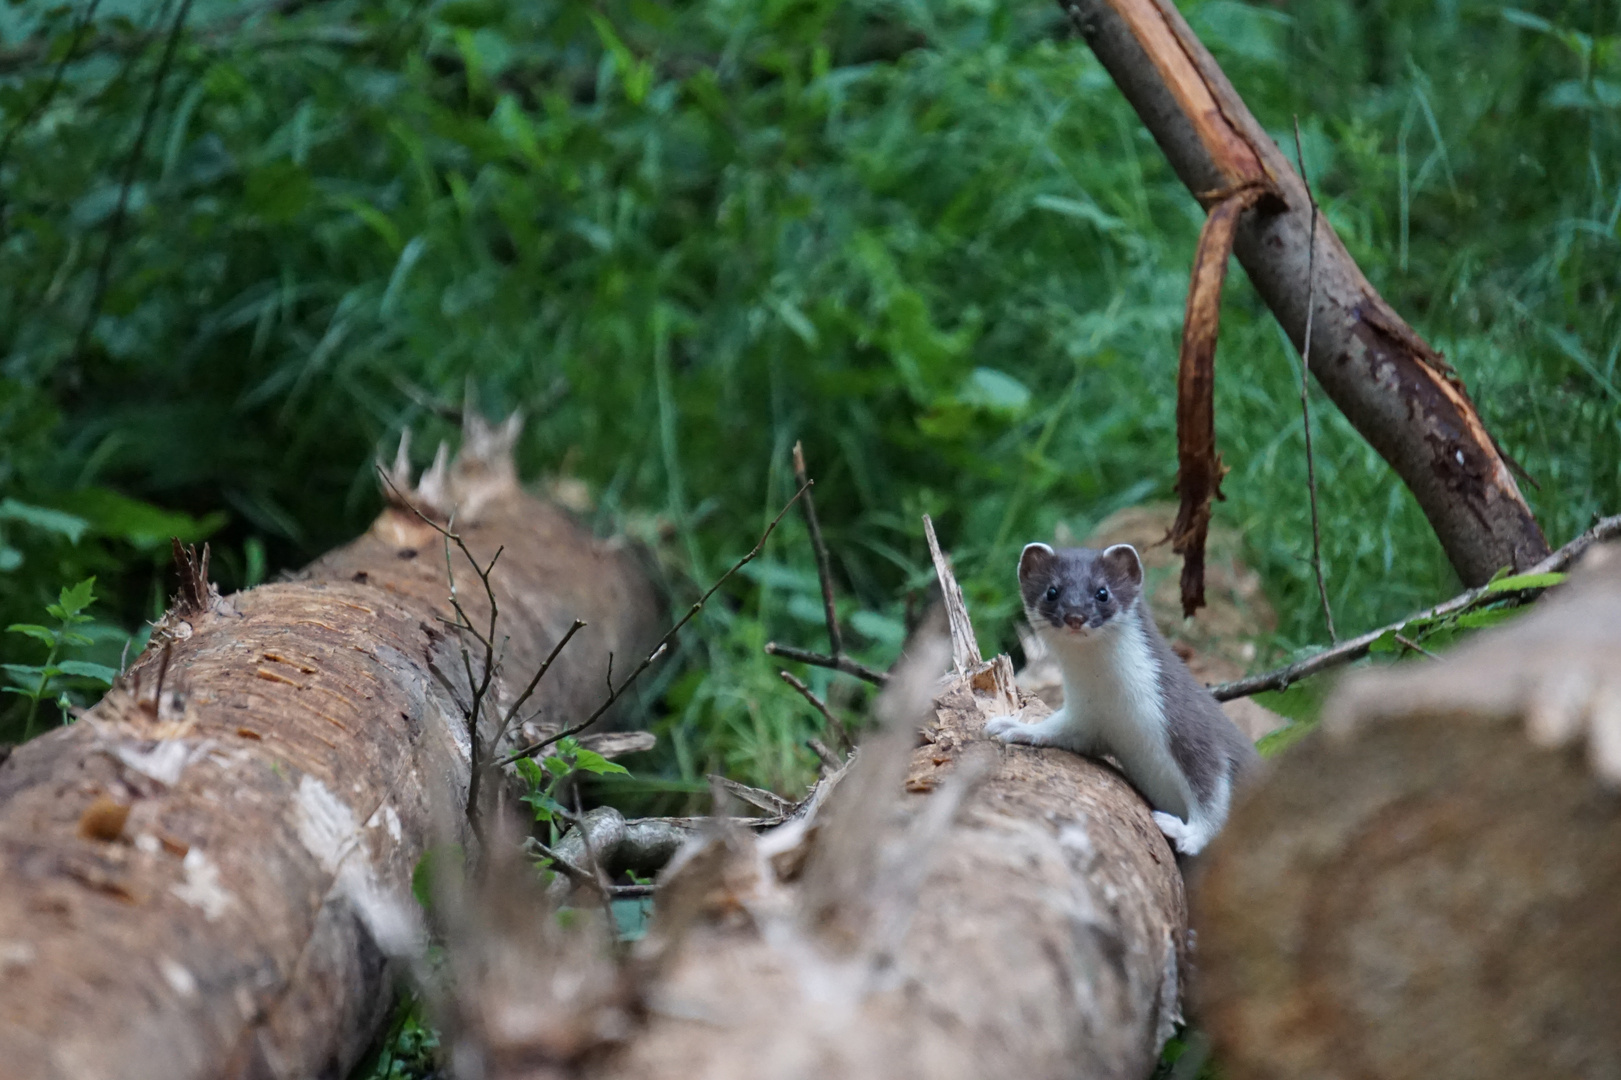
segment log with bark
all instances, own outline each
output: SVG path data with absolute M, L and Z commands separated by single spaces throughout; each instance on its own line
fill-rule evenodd
M 1196 260 L 1184 337 L 1178 416 L 1183 516 L 1177 527 L 1178 551 L 1189 548 L 1190 569 L 1202 546 L 1202 532 L 1223 471 L 1216 453 L 1210 398 L 1220 280 L 1229 246 L 1297 349 L 1311 326 L 1310 370 L 1341 411 L 1410 488 L 1465 585 L 1481 585 L 1503 566 L 1522 570 L 1549 555 L 1548 545 L 1518 489 L 1507 460 L 1488 433 L 1456 372 L 1378 294 L 1313 204 L 1305 185 L 1169 0 L 1059 0 L 1072 21 L 1139 115 L 1188 189 L 1211 212 Z M 1185 589 L 1184 605 L 1196 598 Z
M 387 955 L 410 950 L 419 931 L 409 885 L 435 809 L 462 805 L 470 770 L 465 715 L 470 686 L 447 601 L 447 565 L 455 565 L 463 605 L 476 620 L 488 610 L 472 569 L 416 511 L 448 517 L 482 561 L 502 552 L 492 577 L 506 650 L 491 702 L 505 703 L 577 617 L 591 624 L 566 649 L 533 698 L 542 728 L 582 716 L 601 700 L 609 652 L 630 657 L 656 634 L 657 604 L 647 579 L 625 549 L 592 537 L 560 511 L 519 491 L 510 455 L 516 424 L 493 429 L 470 415 L 462 453 L 449 465 L 442 453 L 414 491 L 395 500 L 362 538 L 316 562 L 298 579 L 223 598 L 206 581 L 206 567 L 188 559 L 179 602 L 154 629 L 152 643 L 102 700 L 76 722 L 20 747 L 0 767 L 0 1070 L 16 1080 L 342 1076 L 364 1050 L 391 998 Z
M 937 559 L 953 618 L 935 618 L 913 640 L 879 700 L 884 730 L 864 742 L 853 765 L 825 779 L 789 823 L 760 835 L 713 826 L 684 848 L 660 878 L 650 934 L 623 960 L 560 932 L 523 893 L 521 874 L 493 894 L 452 906 L 449 952 L 455 990 L 447 1014 L 452 1059 L 478 1062 L 486 1077 L 721 1078 L 764 1076 L 1122 1078 L 1146 1077 L 1178 1015 L 1186 924 L 1180 871 L 1142 798 L 1108 766 L 1064 752 L 987 742 L 981 733 L 987 718 L 1023 705 L 1046 712 L 1015 689 L 1007 656 L 982 663 L 947 563 Z M 573 859 L 608 858 L 625 826 L 604 818 L 569 848 Z M 588 913 L 598 902 L 587 884 L 575 900 Z M 949 655 L 954 671 L 938 679 Z
M 1231 1074 L 1260 1079 L 1311 1076 L 1328 1080 L 1606 1078 L 1621 1076 L 1621 682 L 1621 546 L 1594 547 L 1568 580 L 1518 620 L 1479 636 L 1438 662 L 1419 661 L 1351 676 L 1327 704 L 1322 726 L 1278 760 L 1264 782 L 1241 800 L 1195 888 L 1202 1015 Z

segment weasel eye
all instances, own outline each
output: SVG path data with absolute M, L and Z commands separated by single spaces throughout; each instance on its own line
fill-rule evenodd
M 1050 586 L 1046 591 L 1045 597 L 1049 601 L 1054 601 L 1058 598 L 1060 591 L 1057 586 Z
M 1105 603 L 1110 599 L 1110 590 L 1106 587 L 1099 587 L 1096 591 L 1094 595 L 1095 600 L 1100 604 Z

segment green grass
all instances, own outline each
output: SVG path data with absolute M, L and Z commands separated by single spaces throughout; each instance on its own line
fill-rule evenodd
M 662 552 L 677 607 L 748 547 L 793 488 L 789 448 L 804 439 L 852 642 L 867 661 L 887 662 L 931 576 L 917 518 L 929 511 L 953 554 L 986 648 L 1011 646 L 1016 550 L 1063 524 L 1080 536 L 1115 508 L 1169 496 L 1174 476 L 1174 367 L 1186 278 L 1200 214 L 1126 104 L 1053 5 L 802 0 L 686 4 L 339 1 L 217 32 L 200 9 L 160 93 L 98 316 L 86 321 L 128 153 L 155 85 L 163 12 L 138 8 L 131 31 L 157 35 L 142 51 L 93 50 L 67 66 L 61 90 L 13 138 L 0 173 L 6 200 L 0 234 L 0 497 L 32 510 L 0 519 L 0 619 L 30 622 L 63 585 L 97 574 L 101 620 L 133 630 L 163 605 L 164 535 L 209 536 L 227 589 L 301 563 L 362 529 L 379 506 L 369 462 L 410 426 L 425 454 L 452 430 L 440 411 L 474 383 L 487 408 L 535 411 L 519 450 L 525 476 L 569 473 L 591 486 L 600 531 L 668 525 L 675 539 Z M 1284 9 L 1200 0 L 1183 7 L 1268 130 L 1283 134 L 1296 113 L 1323 208 L 1377 287 L 1458 367 L 1493 432 L 1542 484 L 1527 497 L 1555 544 L 1621 503 L 1621 43 L 1614 5 L 1556 1 L 1525 13 L 1471 0 L 1307 0 Z M 819 645 L 819 606 L 805 532 L 790 519 L 758 566 L 700 619 L 666 675 L 656 723 L 665 749 L 637 770 L 683 801 L 710 769 L 791 790 L 808 776 L 814 718 L 759 650 L 768 639 Z M 1278 652 L 1325 637 L 1311 579 L 1296 358 L 1240 273 L 1229 278 L 1218 359 L 1217 442 L 1231 472 L 1217 517 L 1238 527 L 1280 613 Z M 1458 585 L 1412 499 L 1324 398 L 1313 395 L 1326 570 L 1339 629 L 1355 633 L 1451 595 Z M 43 96 L 54 69 L 45 61 L 0 75 L 7 131 Z M 866 691 L 812 671 L 811 684 L 858 712 Z M 37 31 L 64 50 L 71 25 L 44 15 Z M 37 664 L 16 640 L 4 659 Z

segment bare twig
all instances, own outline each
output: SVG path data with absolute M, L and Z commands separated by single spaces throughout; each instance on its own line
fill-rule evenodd
M 776 816 L 783 817 L 791 814 L 797 805 L 794 801 L 785 798 L 765 789 L 749 786 L 717 774 L 710 774 L 707 778 L 712 787 L 720 789 L 746 803 Z
M 816 563 L 824 604 L 825 619 L 829 638 L 829 654 L 835 657 L 843 656 L 842 637 L 838 626 L 828 554 L 823 541 L 811 493 L 807 492 L 802 502 L 802 507 Z M 796 441 L 793 448 L 793 458 L 796 480 L 801 487 L 805 487 L 810 483 L 801 442 Z
M 821 713 L 826 722 L 828 730 L 832 732 L 842 749 L 848 751 L 853 745 L 845 726 L 832 712 L 826 703 L 803 682 L 787 671 L 779 671 L 782 680 L 799 692 L 803 698 Z
M 833 657 L 768 641 L 763 650 L 768 654 L 792 661 L 839 671 L 879 686 L 885 686 L 890 679 L 887 674 L 868 667 L 847 656 Z
M 1304 163 L 1297 115 L 1294 119 L 1294 139 L 1300 175 L 1310 203 L 1310 235 L 1308 245 L 1307 311 L 1302 347 L 1302 371 L 1300 395 L 1303 422 L 1313 543 L 1312 565 L 1330 639 L 1333 643 L 1338 641 L 1323 573 L 1321 555 L 1321 537 L 1309 405 L 1308 380 L 1315 295 L 1315 261 L 1319 209 Z
M 1212 686 L 1211 693 L 1221 702 L 1271 690 L 1281 690 L 1306 677 L 1359 659 L 1367 654 L 1371 645 L 1385 634 L 1399 632 L 1412 620 L 1437 618 L 1461 612 L 1489 597 L 1508 599 L 1510 594 L 1493 593 L 1489 585 L 1469 590 L 1441 604 L 1274 670 Z M 1603 520 L 1523 573 L 1528 575 L 1563 572 L 1593 544 L 1621 536 L 1621 514 Z
M 670 629 L 654 648 L 622 682 L 615 686 L 610 681 L 608 694 L 602 704 L 583 721 L 537 741 L 502 758 L 498 764 L 504 766 L 531 755 L 565 738 L 574 736 L 594 724 L 623 694 L 652 663 L 662 656 L 681 629 L 702 610 L 703 606 L 718 589 L 743 566 L 757 557 L 783 517 L 810 487 L 808 483 L 801 487 L 769 524 L 753 548 L 722 574 Z
M 90 303 L 76 338 L 72 355 L 75 360 L 81 357 L 102 308 L 109 282 L 113 257 L 121 235 L 131 189 L 154 119 L 179 38 L 189 14 L 193 0 L 182 0 L 168 35 L 141 123 L 127 159 L 117 201 L 110 219 Z
M 576 619 L 556 644 L 540 666 L 525 689 L 509 708 L 500 725 L 491 745 L 498 746 L 519 710 L 527 701 L 534 692 L 554 661 L 576 633 L 588 624 L 582 620 Z
M 1438 659 L 1437 655 L 1418 644 L 1402 634 L 1398 633 L 1393 635 L 1395 641 L 1404 646 L 1407 650 L 1421 654 L 1431 659 Z
M 769 642 L 763 648 L 767 654 L 810 665 L 836 670 L 879 686 L 887 684 L 887 676 L 856 661 L 845 654 L 837 619 L 830 565 L 811 497 L 807 493 L 804 505 L 808 531 L 817 567 L 819 582 L 823 597 L 830 652 L 822 654 Z M 793 456 L 796 477 L 802 488 L 813 483 L 808 476 L 801 442 L 795 441 Z
M 806 746 L 814 752 L 823 766 L 830 771 L 836 771 L 844 764 L 837 755 L 819 739 L 812 737 L 806 740 Z
M 578 885 L 589 888 L 612 899 L 648 897 L 656 894 L 655 884 L 623 885 L 604 884 L 586 869 L 581 867 L 535 838 L 525 838 L 524 846 L 550 860 L 555 868 Z M 742 819 L 752 823 L 761 819 Z

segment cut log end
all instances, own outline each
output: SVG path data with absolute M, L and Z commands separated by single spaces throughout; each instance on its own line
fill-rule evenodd
M 1195 889 L 1203 1014 L 1229 1069 L 1246 1076 L 1351 1078 L 1608 1077 L 1621 1072 L 1621 904 L 1621 796 L 1607 771 L 1610 740 L 1621 741 L 1621 560 L 1610 554 L 1518 621 L 1474 641 L 1438 663 L 1414 663 L 1350 680 L 1331 702 L 1321 730 L 1295 746 L 1237 808 Z

